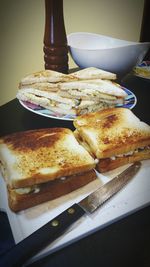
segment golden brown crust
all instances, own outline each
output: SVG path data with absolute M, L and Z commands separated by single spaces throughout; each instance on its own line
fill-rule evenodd
M 94 170 L 90 171 L 77 175 L 73 175 L 64 180 L 56 180 L 53 182 L 46 183 L 41 185 L 40 184 L 41 188 L 40 192 L 36 193 L 31 193 L 22 195 L 17 193 L 15 190 L 8 188 L 8 197 L 9 207 L 15 212 L 17 212 L 39 204 L 59 197 L 67 194 L 89 183 L 93 181 L 97 178 Z
M 53 180 L 62 176 L 70 176 L 70 175 L 87 171 L 95 167 L 95 163 L 94 160 L 85 149 L 81 146 L 79 144 L 75 138 L 72 131 L 66 128 L 48 128 L 46 129 L 40 129 L 16 133 L 3 137 L 0 142 L 3 146 L 1 150 L 1 160 L 4 167 L 8 172 L 7 182 L 11 188 L 16 188 L 25 187 L 36 184 L 43 183 L 48 181 Z
M 29 152 L 32 150 L 36 150 L 36 149 L 41 147 L 41 143 L 42 145 L 42 147 L 50 147 L 54 145 L 61 135 L 68 132 L 69 134 L 69 129 L 61 128 L 48 128 L 44 129 L 30 130 L 26 131 L 13 133 L 9 135 L 7 135 L 1 138 L 2 141 L 1 142 L 6 144 L 9 148 L 16 151 L 16 153 L 18 152 L 20 153 Z M 44 141 L 43 143 L 43 139 L 44 137 Z M 50 136 L 51 138 L 48 137 Z
M 147 160 L 145 159 L 150 159 L 150 149 L 147 149 L 133 154 L 133 155 L 121 157 L 118 157 L 114 160 L 110 158 L 100 159 L 96 167 L 97 170 L 102 173 L 105 172 L 110 171 L 121 166 L 138 161 Z
M 113 156 L 117 154 L 121 154 L 135 149 L 139 147 L 146 146 L 150 144 L 150 127 L 145 123 L 141 121 L 133 114 L 131 110 L 124 108 L 113 108 L 111 109 L 107 109 L 100 112 L 97 112 L 77 117 L 74 121 L 74 125 L 78 131 L 82 138 L 88 145 L 91 149 L 92 153 L 94 153 L 95 157 L 100 158 L 104 158 Z

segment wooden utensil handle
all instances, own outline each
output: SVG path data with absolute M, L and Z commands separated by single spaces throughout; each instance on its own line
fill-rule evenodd
M 83 216 L 85 212 L 76 203 L 69 208 L 53 219 L 36 231 L 16 245 L 6 253 L 0 257 L 0 267 L 19 267 L 31 257 L 36 253 L 59 237 L 60 236 L 75 222 L 81 217 Z

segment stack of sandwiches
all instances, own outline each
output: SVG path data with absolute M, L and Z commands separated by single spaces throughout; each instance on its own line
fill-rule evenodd
M 123 104 L 127 95 L 120 85 L 114 82 L 116 79 L 116 74 L 92 67 L 90 67 L 67 75 L 50 70 L 41 71 L 27 76 L 22 79 L 19 85 L 19 89 L 17 93 L 17 98 L 22 101 L 26 101 L 40 106 L 55 112 L 66 115 L 66 114 L 75 115 L 87 114 L 88 113 L 109 108 L 114 107 L 118 104 Z

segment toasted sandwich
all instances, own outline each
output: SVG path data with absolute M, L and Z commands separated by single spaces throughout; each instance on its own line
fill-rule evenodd
M 97 162 L 96 168 L 100 172 L 105 172 L 116 168 L 123 165 L 137 161 L 145 160 L 150 158 L 150 126 L 143 122 L 138 119 L 131 110 L 124 108 L 113 108 L 111 109 L 107 109 L 102 111 L 84 115 L 77 117 L 74 121 L 75 131 L 75 135 L 78 140 L 93 157 Z
M 8 201 L 11 209 L 16 212 L 36 205 L 46 201 L 54 199 L 68 193 L 81 187 L 96 179 L 96 175 L 93 169 L 95 166 L 95 161 L 90 155 L 76 140 L 73 133 L 70 129 L 62 128 L 50 128 L 45 129 L 40 129 L 14 133 L 0 138 L 0 161 L 1 171 L 6 182 L 8 191 Z

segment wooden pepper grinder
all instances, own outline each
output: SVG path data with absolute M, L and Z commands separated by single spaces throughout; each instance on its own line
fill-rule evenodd
M 45 0 L 45 23 L 44 44 L 44 49 L 43 47 L 44 53 L 45 69 L 55 70 L 56 71 L 64 73 L 68 73 L 68 51 L 67 40 L 64 22 L 63 9 L 63 0 Z

